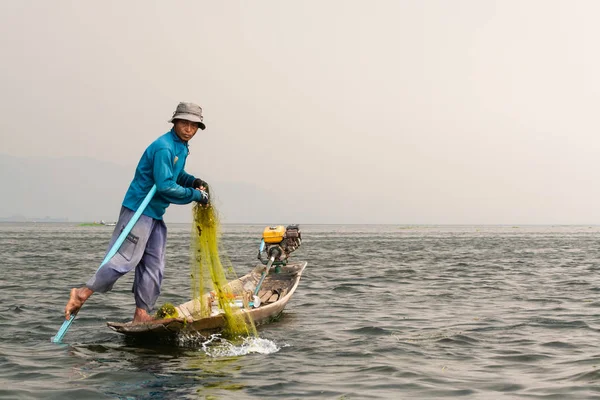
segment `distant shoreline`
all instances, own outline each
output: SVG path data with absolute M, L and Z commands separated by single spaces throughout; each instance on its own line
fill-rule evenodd
M 377 223 L 300 223 L 299 226 L 337 226 L 341 227 L 364 226 L 377 226 L 394 227 L 399 230 L 423 229 L 440 227 L 448 228 L 489 227 L 501 227 L 515 229 L 530 227 L 582 227 L 593 228 L 600 227 L 600 224 L 594 223 L 587 224 L 581 223 L 574 223 L 570 224 L 564 223 L 524 224 L 502 224 L 498 223 L 480 224 L 475 223 L 439 224 L 432 223 L 428 224 Z M 114 227 L 113 223 L 104 224 L 96 222 L 82 221 L 71 221 L 67 219 L 43 219 L 13 220 L 0 218 L 0 224 L 67 224 L 84 227 L 89 226 L 101 226 Z M 261 226 L 290 225 L 286 223 L 237 222 L 222 222 L 222 226 L 232 226 L 236 225 L 253 226 Z M 164 221 L 169 225 L 191 225 L 193 222 L 169 221 Z

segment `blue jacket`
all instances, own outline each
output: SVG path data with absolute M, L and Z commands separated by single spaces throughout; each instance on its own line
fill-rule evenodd
M 178 204 L 188 204 L 192 202 L 201 200 L 201 193 L 191 187 L 195 177 L 185 172 L 184 168 L 189 151 L 187 142 L 182 142 L 172 129 L 150 144 L 143 154 L 136 169 L 134 178 L 129 187 L 122 204 L 135 212 L 155 183 L 157 187 L 157 191 L 145 210 L 143 214 L 155 219 L 161 219 L 167 208 L 171 203 Z

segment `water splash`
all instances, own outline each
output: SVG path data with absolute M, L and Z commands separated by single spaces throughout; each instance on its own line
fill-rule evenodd
M 224 338 L 219 334 L 212 335 L 202 343 L 200 351 L 204 352 L 208 356 L 214 358 L 220 358 L 246 355 L 254 353 L 263 354 L 270 354 L 278 352 L 282 348 L 274 342 L 270 340 L 257 337 L 244 337 L 241 342 L 232 341 Z

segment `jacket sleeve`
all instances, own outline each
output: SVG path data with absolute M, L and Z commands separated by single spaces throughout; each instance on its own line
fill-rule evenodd
M 173 168 L 172 157 L 168 149 L 161 149 L 154 154 L 153 169 L 153 176 L 157 189 L 157 193 L 167 201 L 174 204 L 187 204 L 193 201 L 200 201 L 202 196 L 200 192 L 191 188 L 179 185 L 176 180 L 173 173 Z
M 195 179 L 196 179 L 195 176 L 189 174 L 184 170 L 182 170 L 177 179 L 177 184 L 187 188 L 191 188 Z

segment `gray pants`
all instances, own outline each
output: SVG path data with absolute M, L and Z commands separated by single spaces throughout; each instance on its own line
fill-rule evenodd
M 136 307 L 151 312 L 160 293 L 164 270 L 167 229 L 163 220 L 158 220 L 142 215 L 134 226 L 116 254 L 102 266 L 86 284 L 88 288 L 96 292 L 104 293 L 111 290 L 114 284 L 121 276 L 135 268 L 135 277 L 132 291 L 134 292 Z M 135 212 L 122 206 L 119 218 L 112 236 L 107 252 L 111 249 L 120 234 Z

